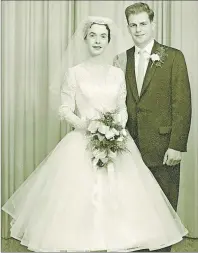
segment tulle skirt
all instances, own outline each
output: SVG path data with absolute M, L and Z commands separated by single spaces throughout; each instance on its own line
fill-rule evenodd
M 78 251 L 98 251 L 102 250 L 113 251 L 132 251 L 144 249 L 154 250 L 168 246 L 181 241 L 183 236 L 187 234 L 187 231 L 148 168 L 144 164 L 140 154 L 132 138 L 128 135 L 127 151 L 117 157 L 111 168 L 96 170 L 92 164 L 91 155 L 87 149 L 87 140 L 85 134 L 80 131 L 73 131 L 64 137 L 50 154 L 34 171 L 4 205 L 2 209 L 12 216 L 11 229 L 11 236 L 21 241 L 29 250 L 43 252 Z

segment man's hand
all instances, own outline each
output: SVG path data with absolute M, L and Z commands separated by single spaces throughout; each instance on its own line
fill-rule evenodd
M 169 166 L 173 166 L 181 162 L 182 154 L 180 151 L 174 150 L 169 148 L 166 152 L 164 157 L 163 164 L 167 164 Z

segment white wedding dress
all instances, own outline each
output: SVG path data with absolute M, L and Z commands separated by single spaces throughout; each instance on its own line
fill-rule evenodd
M 117 157 L 114 164 L 114 170 L 110 172 L 106 169 L 95 170 L 92 165 L 91 155 L 87 149 L 87 142 L 85 131 L 81 127 L 84 118 L 93 118 L 97 116 L 99 111 L 109 111 L 118 108 L 122 117 L 122 121 L 125 126 L 127 119 L 127 113 L 125 103 L 126 94 L 124 74 L 120 69 L 110 66 L 106 69 L 107 73 L 99 79 L 96 74 L 100 72 L 100 67 L 92 68 L 90 72 L 84 65 L 80 64 L 70 69 L 62 92 L 63 104 L 60 109 L 60 115 L 75 126 L 75 130 L 66 135 L 49 155 L 27 179 L 3 206 L 3 210 L 12 216 L 11 231 L 11 236 L 19 240 L 31 250 L 42 252 L 77 251 L 94 251 L 98 250 L 119 251 L 131 251 L 143 249 L 148 249 L 152 250 L 165 247 L 181 241 L 183 236 L 188 233 L 151 173 L 143 162 L 140 154 L 132 138 L 128 135 L 127 152 Z M 77 109 L 76 114 L 72 113 Z

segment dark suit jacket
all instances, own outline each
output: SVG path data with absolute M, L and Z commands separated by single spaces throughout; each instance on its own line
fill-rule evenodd
M 126 79 L 127 95 L 127 101 L 128 117 L 127 127 L 131 135 L 138 145 L 144 161 L 148 167 L 157 166 L 161 166 L 162 165 L 165 152 L 169 148 L 184 152 L 187 150 L 187 141 L 190 127 L 191 117 L 191 98 L 190 87 L 187 69 L 184 57 L 181 51 L 170 47 L 166 47 L 166 52 L 168 55 L 164 62 L 161 66 L 152 65 L 152 61 L 150 59 L 148 66 L 143 85 L 140 98 L 138 94 L 135 73 L 135 56 L 134 58 L 135 46 L 127 51 Z M 152 51 L 153 54 L 162 45 L 155 41 Z

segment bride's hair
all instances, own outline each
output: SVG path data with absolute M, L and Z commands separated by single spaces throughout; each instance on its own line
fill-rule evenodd
M 95 16 L 88 16 L 87 18 L 81 21 L 77 27 L 75 32 L 72 36 L 68 42 L 67 46 L 60 58 L 60 62 L 58 63 L 56 68 L 49 78 L 49 86 L 50 94 L 49 103 L 51 108 L 57 112 L 58 109 L 61 104 L 60 93 L 61 88 L 62 84 L 62 80 L 66 80 L 70 68 L 74 67 L 90 59 L 90 53 L 86 44 L 85 41 L 87 37 L 89 29 L 95 24 L 102 25 L 107 29 L 108 33 L 108 45 L 102 55 L 101 59 L 101 65 L 113 65 L 113 61 L 116 55 L 120 54 L 131 48 L 131 42 L 126 44 L 127 39 L 124 35 L 121 29 L 117 26 L 113 20 L 107 17 Z
M 86 40 L 87 39 L 88 31 L 94 24 L 101 25 L 105 26 L 108 32 L 108 44 L 110 42 L 111 38 L 111 32 L 108 24 L 96 22 L 90 22 L 90 23 L 85 25 L 84 32 L 84 40 Z

